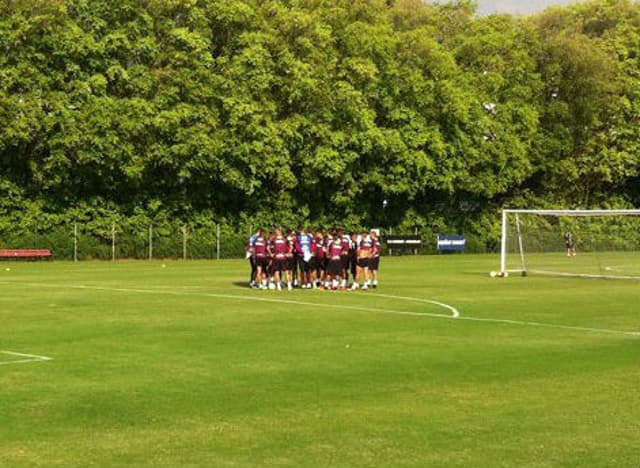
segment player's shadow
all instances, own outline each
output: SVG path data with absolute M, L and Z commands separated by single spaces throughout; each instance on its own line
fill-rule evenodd
M 247 281 L 235 281 L 231 284 L 235 287 L 240 287 L 245 289 L 249 289 L 249 286 Z

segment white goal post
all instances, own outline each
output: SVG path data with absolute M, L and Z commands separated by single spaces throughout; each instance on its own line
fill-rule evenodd
M 605 219 L 615 217 L 630 217 L 640 220 L 640 213 L 640 209 L 594 210 L 560 210 L 526 209 L 503 209 L 502 214 L 501 239 L 501 255 L 500 276 L 505 277 L 511 272 L 520 272 L 524 275 L 528 273 L 527 260 L 527 247 L 521 227 L 521 220 L 523 216 L 532 215 L 539 217 L 552 218 L 582 218 L 595 219 L 600 218 Z M 507 259 L 508 255 L 517 255 L 519 262 L 518 268 L 508 269 Z M 577 276 L 600 277 L 604 275 L 589 273 L 585 274 L 570 274 L 570 276 Z M 640 277 L 640 265 L 638 265 L 639 274 L 632 277 Z M 513 249 L 509 251 L 508 246 L 511 242 Z M 607 224 L 600 231 L 607 230 Z M 640 221 L 638 227 L 640 231 Z M 601 225 L 604 223 L 599 221 Z

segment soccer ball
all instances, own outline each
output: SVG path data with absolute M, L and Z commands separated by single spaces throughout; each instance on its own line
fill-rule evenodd
M 490 277 L 495 278 L 497 276 L 497 272 L 496 271 L 492 271 L 489 273 Z
M 509 273 L 507 271 L 503 271 L 505 272 L 502 272 L 501 276 L 505 278 L 509 276 Z
M 276 288 L 276 287 L 275 283 L 269 283 L 268 288 L 270 290 L 275 290 Z

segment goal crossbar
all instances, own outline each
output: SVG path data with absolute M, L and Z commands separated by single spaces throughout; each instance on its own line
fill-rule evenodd
M 541 209 L 505 209 L 502 211 L 501 242 L 501 275 L 504 276 L 507 274 L 506 262 L 507 250 L 507 223 L 509 214 L 534 214 L 550 216 L 563 216 L 578 217 L 601 216 L 618 216 L 622 215 L 633 216 L 640 216 L 640 209 L 615 209 L 609 210 L 603 209 L 581 210 Z
M 505 209 L 503 212 L 503 220 L 505 215 L 512 214 L 535 214 L 551 216 L 608 216 L 631 215 L 640 215 L 640 209 L 629 209 L 607 210 L 567 210 L 523 209 Z

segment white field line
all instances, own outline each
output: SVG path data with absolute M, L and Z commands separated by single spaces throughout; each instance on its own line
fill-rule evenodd
M 218 298 L 231 299 L 245 301 L 253 301 L 284 304 L 298 305 L 327 308 L 338 308 L 348 310 L 383 313 L 389 314 L 413 316 L 423 316 L 439 318 L 453 318 L 454 316 L 447 314 L 440 314 L 420 312 L 399 311 L 395 310 L 364 307 L 311 302 L 282 299 L 276 299 L 250 296 L 210 293 L 184 292 L 148 289 L 111 288 L 94 286 L 77 285 L 66 286 L 26 284 L 29 286 L 38 287 L 55 287 L 116 292 L 148 294 L 159 294 L 177 296 L 192 296 Z M 19 283 L 24 285 L 26 283 Z
M 630 265 L 626 264 L 628 265 L 619 265 L 605 266 L 604 269 L 606 271 L 612 271 L 627 272 L 630 270 L 637 270 L 637 265 Z M 640 275 L 635 275 L 637 276 L 634 276 L 635 279 L 640 279 Z
M 145 294 L 180 296 L 223 298 L 244 301 L 253 301 L 307 306 L 381 313 L 399 315 L 445 319 L 460 321 L 468 321 L 522 326 L 539 327 L 575 331 L 636 337 L 640 337 L 640 331 L 629 331 L 589 327 L 574 326 L 540 322 L 503 319 L 462 316 L 458 310 L 446 304 L 430 300 L 400 296 L 385 295 L 374 293 L 369 297 L 373 298 L 377 296 L 428 303 L 441 306 L 450 310 L 452 314 L 441 314 L 414 312 L 332 304 L 267 298 L 239 295 L 169 291 L 163 290 L 119 288 L 79 285 L 61 285 L 38 283 L 23 283 L 0 281 L 0 284 L 40 288 L 72 289 Z
M 447 304 L 431 300 L 408 297 L 374 293 L 376 296 L 399 299 L 408 301 L 421 302 L 433 304 L 446 308 L 452 311 L 452 318 L 469 321 L 495 323 L 500 323 L 514 325 L 543 327 L 587 332 L 617 334 L 621 334 L 640 337 L 640 332 L 627 332 L 619 330 L 604 329 L 553 324 L 529 321 L 522 321 L 506 319 L 481 318 L 461 316 L 459 311 L 455 308 Z
M 408 301 L 426 303 L 434 305 L 450 310 L 453 318 L 460 318 L 460 312 L 454 307 L 445 303 L 440 302 L 432 300 L 401 296 L 390 295 L 377 293 L 374 293 L 376 297 L 381 297 L 397 299 Z
M 1 284 L 39 288 L 70 289 L 91 290 L 98 291 L 132 293 L 180 296 L 190 296 L 232 299 L 244 301 L 253 301 L 307 306 L 329 308 L 336 308 L 360 311 L 412 316 L 423 316 L 441 318 L 455 318 L 460 315 L 457 310 L 450 306 L 435 302 L 417 299 L 420 302 L 426 302 L 443 307 L 453 311 L 453 315 L 421 312 L 399 311 L 395 310 L 332 304 L 268 298 L 238 295 L 211 293 L 185 292 L 153 289 L 116 288 L 95 286 L 77 285 L 61 285 L 38 283 L 24 283 L 0 281 Z
M 28 359 L 22 359 L 10 361 L 0 362 L 0 365 L 16 364 L 20 363 L 35 362 L 40 362 L 54 360 L 51 357 L 20 353 L 8 351 L 0 351 L 0 354 L 2 354 L 24 358 Z
M 504 324 L 522 326 L 540 327 L 547 328 L 567 330 L 592 333 L 609 334 L 621 335 L 635 337 L 640 337 L 640 332 L 618 330 L 588 327 L 573 326 L 531 321 L 524 321 L 505 319 L 469 317 L 462 316 L 457 319 L 462 320 L 478 322 L 483 322 Z
M 596 274 L 583 274 L 575 273 L 557 272 L 545 270 L 529 270 L 530 273 L 545 275 L 561 277 L 586 278 L 587 279 L 611 279 L 634 280 L 640 280 L 640 276 L 626 275 L 618 275 Z
M 159 260 L 153 259 L 153 263 L 137 266 L 135 270 L 127 269 L 137 261 L 120 260 L 113 263 L 109 263 L 109 266 L 91 268 L 86 266 L 86 262 L 75 263 L 69 262 L 69 267 L 62 269 L 56 269 L 56 272 L 63 273 L 76 273 L 80 274 L 89 273 L 114 272 L 119 272 L 122 270 L 133 271 L 134 273 L 143 272 L 148 272 L 157 271 L 162 268 L 163 263 L 167 271 L 171 271 L 171 267 L 180 266 L 180 268 L 186 267 L 190 270 L 197 270 L 206 269 L 211 270 L 211 264 L 197 263 L 191 263 L 192 259 L 186 262 L 181 260 L 168 260 L 164 263 L 160 258 Z M 230 261 L 230 259 L 222 259 L 214 262 L 223 262 Z M 195 262 L 204 262 L 207 260 L 195 260 Z

